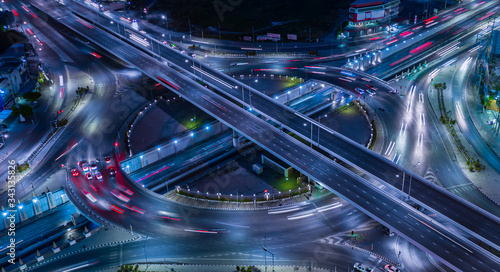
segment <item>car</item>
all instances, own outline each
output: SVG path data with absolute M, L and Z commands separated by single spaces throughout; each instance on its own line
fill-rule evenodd
M 87 171 L 86 176 L 88 180 L 92 180 L 93 178 L 91 173 L 89 171 L 88 173 Z
M 393 94 L 397 94 L 398 92 L 398 90 L 391 90 L 390 93 Z
M 93 170 L 97 170 L 97 165 L 95 161 L 92 161 L 90 165 L 90 169 Z
M 125 207 L 130 210 L 134 211 L 138 213 L 143 214 L 145 213 L 145 210 L 139 208 L 135 206 L 130 206 L 126 204 L 124 204 Z
M 108 169 L 110 175 L 113 176 L 116 174 L 114 167 L 110 166 Z
M 83 193 L 90 201 L 95 202 L 98 200 L 90 193 L 84 189 L 82 191 Z
M 376 94 L 374 91 L 367 89 L 366 91 L 368 92 L 370 96 L 372 96 Z
M 111 205 L 109 208 L 114 211 L 120 214 L 122 214 L 126 211 L 114 205 Z
M 354 266 L 355 271 L 366 272 L 372 272 L 373 270 L 367 266 L 363 264 L 357 263 L 355 263 Z
M 96 170 L 95 172 L 94 170 L 94 175 L 97 180 L 102 181 L 103 177 L 101 173 L 100 172 Z
M 111 191 L 112 195 L 121 200 L 125 202 L 129 202 L 130 200 L 131 199 L 125 196 L 117 190 L 116 189 Z
M 79 173 L 77 169 L 73 169 L 71 172 L 73 177 L 79 176 Z
M 355 90 L 356 92 L 360 94 L 364 94 L 364 90 L 360 88 L 356 87 Z
M 88 164 L 84 162 L 85 163 L 81 163 L 81 167 L 84 172 L 88 172 L 90 169 L 89 170 L 89 166 Z
M 401 270 L 400 270 L 394 266 L 389 264 L 388 264 L 384 266 L 385 271 L 392 272 L 401 272 Z
M 7 127 L 8 126 L 4 124 L 0 124 L 0 128 L 6 129 Z
M 377 88 L 367 84 L 366 86 L 370 89 L 374 91 L 377 91 L 379 89 Z
M 105 156 L 105 162 L 107 163 L 111 163 L 111 159 L 108 155 L 106 158 Z
M 31 103 L 31 107 L 34 108 L 38 107 L 39 106 L 39 102 L 38 101 L 34 101 Z

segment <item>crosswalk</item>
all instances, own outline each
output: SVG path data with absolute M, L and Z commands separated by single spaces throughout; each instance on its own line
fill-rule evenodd
M 467 184 L 458 185 L 446 188 L 446 189 L 452 193 L 456 194 L 472 190 L 476 189 L 475 188 L 471 183 L 467 183 Z
M 434 184 L 442 187 L 441 183 L 439 181 L 434 173 L 434 170 L 430 167 L 429 166 L 424 176 L 424 178 Z

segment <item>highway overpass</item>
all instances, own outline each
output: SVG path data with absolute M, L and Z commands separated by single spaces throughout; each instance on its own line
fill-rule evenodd
M 87 25 L 79 21 L 74 16 L 59 8 L 53 2 L 36 4 L 41 8 L 50 13 L 62 23 L 127 62 L 133 65 L 146 74 L 162 83 L 192 103 L 247 137 L 309 176 L 320 182 L 333 191 L 347 199 L 355 206 L 382 223 L 392 227 L 400 234 L 420 247 L 437 256 L 445 263 L 456 270 L 463 271 L 482 270 L 497 271 L 491 268 L 499 266 L 498 258 L 460 237 L 455 235 L 405 204 L 400 202 L 397 198 L 377 188 L 370 183 L 300 143 L 288 135 L 281 132 L 273 126 L 211 91 L 194 82 L 191 78 L 168 67 L 164 64 L 98 28 Z M 207 73 L 204 77 L 205 81 L 212 81 L 212 85 L 222 85 L 236 93 L 242 91 L 244 98 L 251 99 L 247 90 L 239 83 L 239 89 L 227 82 L 233 82 L 221 76 L 226 82 L 213 76 L 205 70 L 201 70 Z M 296 123 L 303 118 L 283 107 L 277 107 L 279 118 L 290 117 L 295 123 L 285 120 L 290 129 L 304 132 L 303 121 Z M 362 152 L 357 156 L 371 154 L 363 148 L 324 128 L 319 130 L 321 140 L 329 141 L 328 136 L 338 138 L 337 143 L 352 145 Z M 453 199 L 449 192 L 440 192 L 472 212 L 471 216 L 477 213 L 472 206 L 458 199 Z M 252 90 L 252 107 L 256 107 L 255 98 L 260 99 L 264 102 L 273 103 L 271 99 Z M 396 169 L 399 174 L 403 169 L 382 158 L 371 162 L 371 165 L 378 160 Z M 315 133 L 321 125 L 308 121 L 304 127 L 307 130 L 316 128 Z M 496 221 L 485 213 L 478 214 L 485 217 L 484 221 Z M 375 175 L 385 168 L 379 168 L 371 174 Z M 457 258 L 465 261 L 458 263 Z M 178 53 L 171 53 L 173 58 Z M 159 80 L 159 76 L 166 81 Z M 373 152 L 372 156 L 379 156 Z M 456 213 L 461 211 L 455 208 Z M 422 181 L 424 185 L 429 183 Z M 437 191 L 433 187 L 431 191 Z

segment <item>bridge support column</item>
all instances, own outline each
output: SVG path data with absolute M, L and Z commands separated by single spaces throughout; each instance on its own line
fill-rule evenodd
M 237 148 L 238 150 L 239 146 L 239 138 L 240 138 L 237 132 L 233 130 L 233 147 Z

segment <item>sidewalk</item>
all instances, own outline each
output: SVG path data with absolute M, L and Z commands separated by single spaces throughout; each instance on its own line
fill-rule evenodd
M 177 194 L 176 190 L 172 190 L 163 196 L 168 199 L 183 205 L 198 208 L 212 209 L 219 210 L 262 210 L 280 207 L 295 205 L 302 202 L 320 199 L 331 194 L 327 189 L 319 190 L 313 186 L 312 191 L 312 196 L 308 197 L 307 194 L 304 194 L 287 198 L 265 201 L 247 202 L 225 201 L 210 200 L 206 199 L 191 197 Z M 243 200 L 245 197 L 242 197 Z
M 465 100 L 469 114 L 474 125 L 476 130 L 477 130 L 486 143 L 493 151 L 496 155 L 500 157 L 500 135 L 495 133 L 495 125 L 488 125 L 489 121 L 496 120 L 498 112 L 493 111 L 491 110 L 483 109 L 480 102 L 477 94 L 477 90 L 474 83 L 474 87 L 469 84 L 469 88 L 467 88 L 467 95 L 465 96 Z
M 236 272 L 236 265 L 204 265 L 182 264 L 159 264 L 151 263 L 149 264 L 138 264 L 138 271 L 172 272 L 172 271 L 179 272 Z M 334 271 L 329 269 L 319 268 L 314 267 L 310 271 L 310 267 L 300 266 L 291 266 L 275 265 L 274 268 L 271 264 L 267 265 L 267 271 L 265 266 L 261 265 L 253 266 L 255 265 L 238 265 L 241 267 L 252 267 L 254 272 L 272 271 L 279 272 L 323 272 Z M 98 270 L 103 272 L 106 271 L 111 271 L 116 272 L 121 268 L 118 266 L 114 266 L 106 269 Z M 136 263 L 129 265 L 135 267 Z
M 470 172 L 468 168 L 466 159 L 461 153 L 452 137 L 447 129 L 444 129 L 453 149 L 455 158 L 456 158 L 459 165 L 463 172 L 475 187 L 488 198 L 497 204 L 500 203 L 500 192 L 498 189 L 498 182 L 492 178 L 499 174 L 491 167 L 487 166 L 484 172 Z M 429 85 L 429 88 L 427 92 L 428 99 L 435 115 L 439 119 L 441 115 L 440 113 L 438 99 L 438 91 L 433 89 L 432 85 Z M 456 134 L 471 157 L 476 158 L 481 158 L 481 157 L 468 142 L 457 124 L 456 130 Z M 435 76 L 434 81 L 439 83 L 446 82 L 450 89 L 454 85 L 452 81 L 448 80 L 452 76 L 448 74 L 454 71 L 455 67 L 450 71 L 443 71 Z M 456 111 L 455 107 L 453 107 L 451 92 L 445 90 L 443 96 L 445 106 L 446 110 L 450 110 L 453 114 L 451 118 L 455 119 Z

